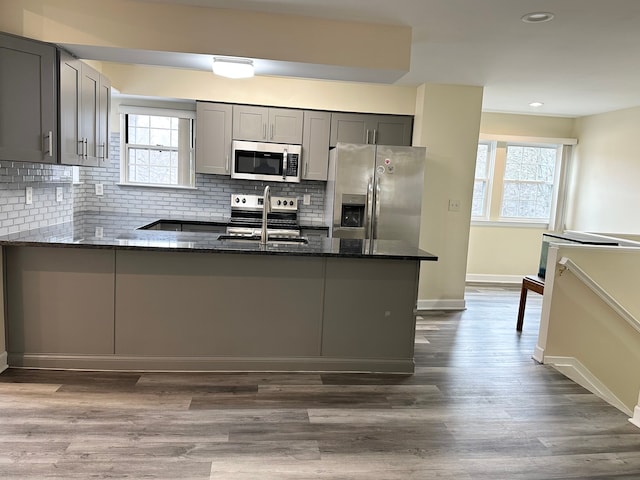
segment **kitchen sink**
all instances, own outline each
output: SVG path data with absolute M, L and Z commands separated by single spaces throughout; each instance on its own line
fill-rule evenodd
M 305 237 L 273 234 L 269 236 L 268 243 L 273 244 L 280 244 L 284 243 L 297 244 L 308 244 L 308 239 Z M 225 241 L 254 242 L 259 242 L 261 238 L 260 235 L 232 234 L 222 234 L 218 236 L 218 240 Z

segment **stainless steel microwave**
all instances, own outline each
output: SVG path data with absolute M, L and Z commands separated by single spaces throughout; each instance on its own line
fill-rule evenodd
M 232 141 L 232 167 L 231 178 L 254 180 L 282 182 L 301 182 L 301 155 L 302 147 L 298 145 L 293 145 L 244 141 Z

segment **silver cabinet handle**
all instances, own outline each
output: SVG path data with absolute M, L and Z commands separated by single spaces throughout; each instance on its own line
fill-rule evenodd
M 228 153 L 226 156 L 226 163 L 225 172 L 228 173 L 229 173 L 230 165 L 229 160 L 230 158 Z
M 271 124 L 270 129 L 270 139 L 273 140 L 274 138 L 274 126 L 275 125 Z
M 370 131 L 368 128 L 366 131 L 366 135 L 365 144 L 369 144 L 369 135 Z
M 97 148 L 101 148 L 102 150 L 102 154 L 100 157 L 101 160 L 105 160 L 106 158 L 105 152 L 106 148 L 106 146 L 104 142 L 101 144 L 97 145 Z
M 263 139 L 266 139 L 267 131 L 267 126 L 266 124 L 267 123 L 263 124 Z
M 80 157 L 84 157 L 84 139 L 79 139 L 78 142 L 79 146 L 80 146 L 78 154 Z
M 373 132 L 373 142 L 371 143 L 376 144 L 377 144 L 377 129 L 374 129 Z
M 48 148 L 47 152 L 49 157 L 52 157 L 53 155 L 53 132 L 51 131 L 49 131 L 47 135 L 46 133 L 44 137 L 46 140 L 48 137 Z
M 85 159 L 88 158 L 88 140 L 89 139 L 85 138 L 83 140 L 83 155 Z

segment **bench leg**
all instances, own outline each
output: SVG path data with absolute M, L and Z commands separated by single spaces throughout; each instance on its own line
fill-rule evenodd
M 516 330 L 521 333 L 523 326 L 524 314 L 527 295 L 527 289 L 523 282 L 521 291 L 517 321 Z

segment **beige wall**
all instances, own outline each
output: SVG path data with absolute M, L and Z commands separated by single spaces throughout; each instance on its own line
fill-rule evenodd
M 576 121 L 575 134 L 580 139 L 575 151 L 575 167 L 572 177 L 572 201 L 569 206 L 567 225 L 569 229 L 597 232 L 612 232 L 624 234 L 640 234 L 640 217 L 637 212 L 640 201 L 640 151 L 637 145 L 638 134 L 640 123 L 640 107 L 580 118 Z
M 560 274 L 557 266 L 553 280 L 548 279 L 547 284 L 553 288 L 549 295 L 545 289 L 545 300 L 549 312 L 548 319 L 543 318 L 538 346 L 543 351 L 545 363 L 572 364 L 571 358 L 578 360 L 588 373 L 576 371 L 588 381 L 594 378 L 622 402 L 628 411 L 632 411 L 637 403 L 640 386 L 640 332 L 628 323 L 601 299 L 597 296 L 570 270 Z M 564 245 L 559 247 L 557 258 L 567 257 L 572 261 L 637 320 L 640 316 L 640 296 L 636 295 L 640 268 L 640 249 L 573 246 Z M 551 270 L 547 269 L 548 278 Z
M 0 30 L 49 42 L 158 51 L 226 55 L 345 67 L 405 72 L 409 70 L 411 46 L 411 28 L 398 25 L 384 25 L 334 21 L 316 18 L 269 14 L 227 9 L 219 9 L 128 0 L 3 0 L 0 4 Z
M 232 80 L 218 77 L 209 72 L 172 68 L 137 65 L 131 65 L 103 62 L 102 71 L 119 91 L 125 94 L 184 99 L 192 99 L 301 108 L 401 114 L 413 115 L 415 110 L 416 88 L 412 87 L 348 82 L 326 81 L 276 77 L 257 76 L 250 79 Z
M 467 278 L 471 281 L 520 282 L 523 275 L 536 274 L 538 267 L 542 236 L 547 230 L 533 227 L 491 226 L 472 225 L 470 230 Z M 493 113 L 484 112 L 481 117 L 480 134 L 546 138 L 572 138 L 575 120 L 571 118 Z
M 419 308 L 443 307 L 448 308 L 463 307 L 464 292 L 472 193 L 483 90 L 479 87 L 428 84 L 418 88 L 414 134 L 414 145 L 427 146 L 420 241 L 420 247 L 439 256 L 439 262 L 423 262 L 420 273 Z M 448 211 L 449 199 L 460 200 L 460 211 Z

